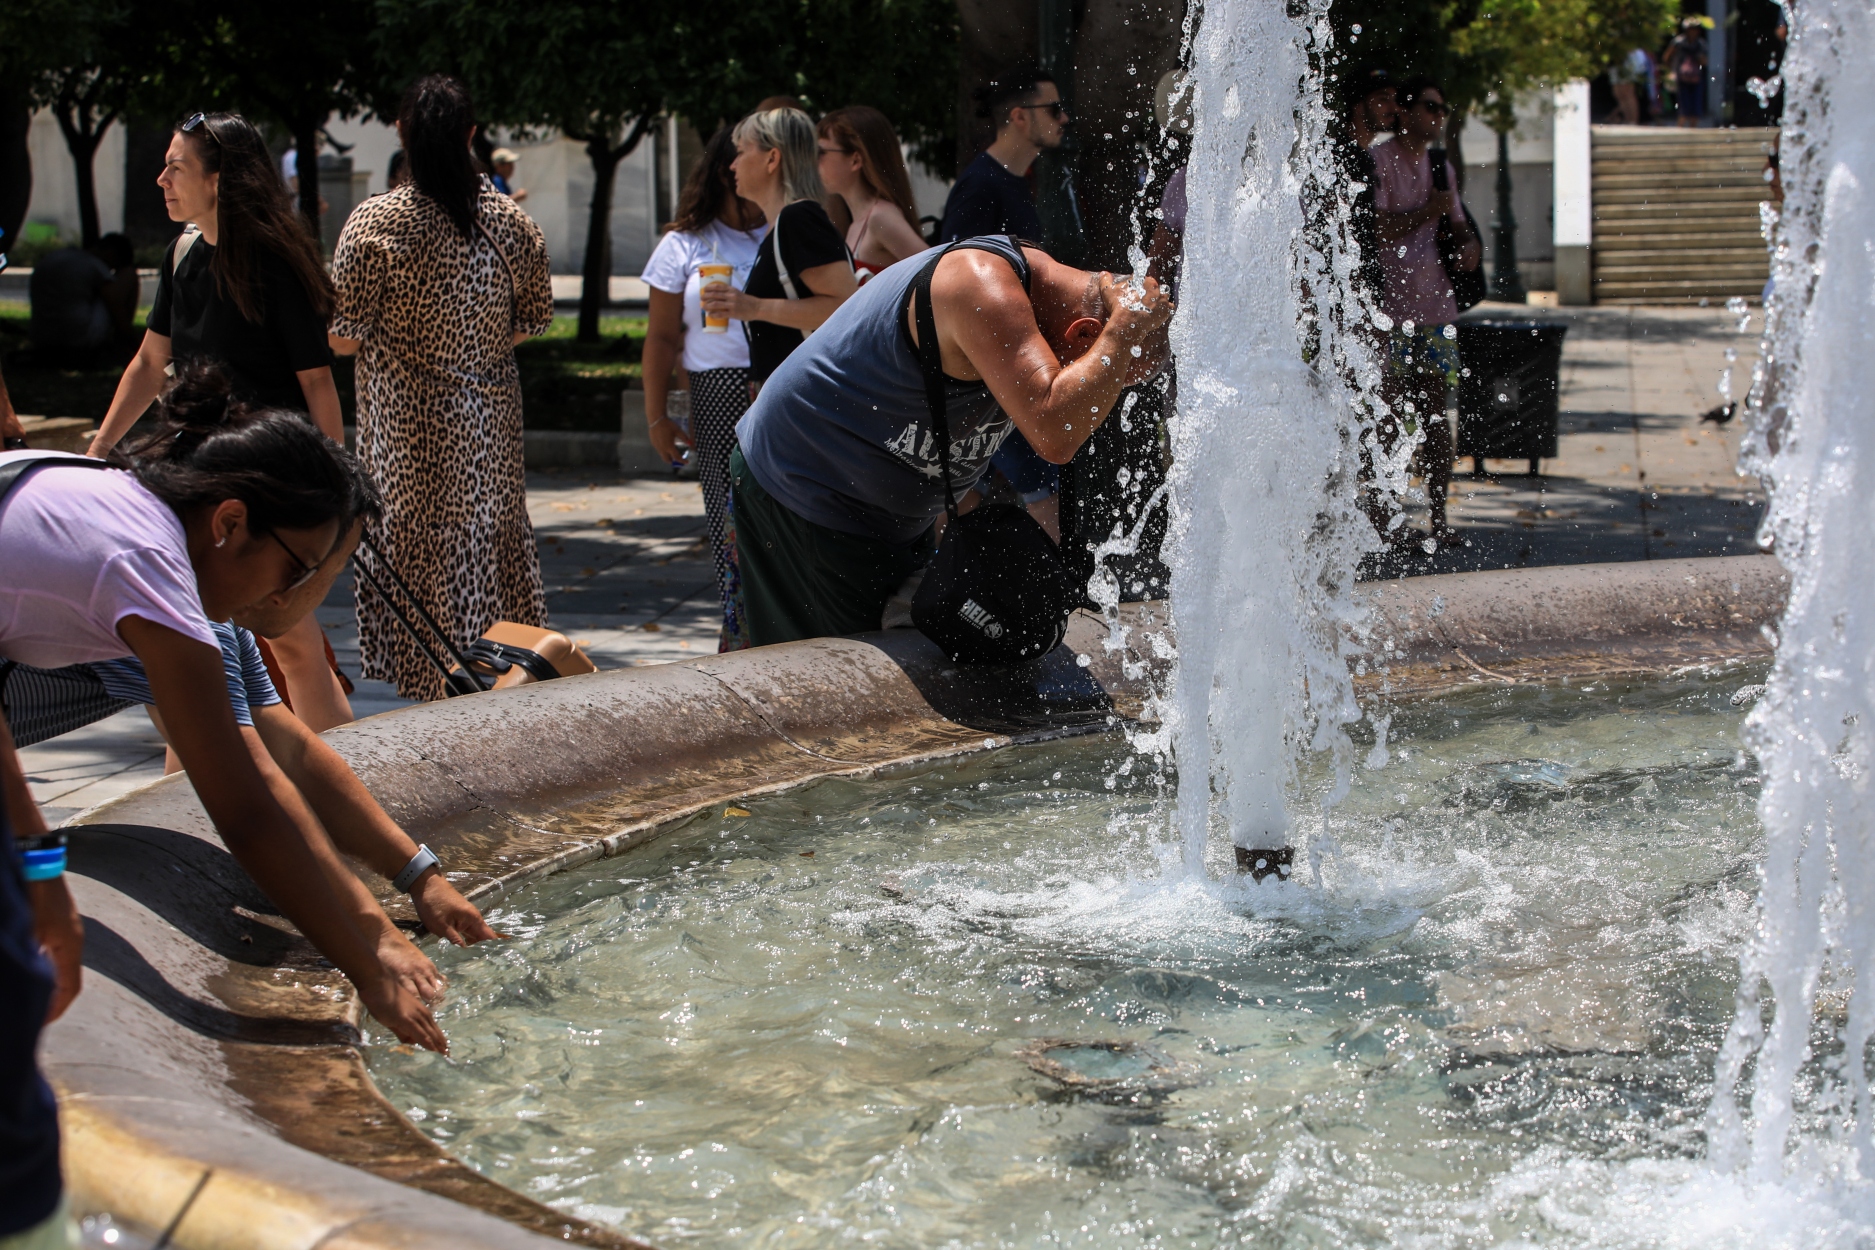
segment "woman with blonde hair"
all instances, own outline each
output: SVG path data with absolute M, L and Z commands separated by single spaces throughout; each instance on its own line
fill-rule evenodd
M 918 229 L 918 219 L 900 142 L 889 120 L 878 110 L 864 105 L 836 110 L 822 118 L 818 128 L 818 171 L 828 191 L 844 200 L 853 223 L 845 236 L 860 283 L 898 261 L 928 248 Z
M 805 113 L 789 107 L 751 113 L 732 132 L 737 154 L 731 165 L 737 194 L 760 207 L 771 227 L 743 290 L 715 282 L 702 289 L 701 302 L 706 313 L 742 321 L 749 341 L 751 379 L 756 389 L 857 287 L 850 256 L 839 232 L 823 208 L 814 125 Z

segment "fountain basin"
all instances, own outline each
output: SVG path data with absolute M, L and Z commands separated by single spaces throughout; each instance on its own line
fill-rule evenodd
M 594 1245 L 632 1245 L 624 1236 L 568 1217 L 463 1167 L 380 1097 L 357 1055 L 355 1003 L 304 944 L 269 921 L 268 908 L 221 848 L 184 779 L 173 778 L 93 812 L 73 840 L 74 888 L 90 925 L 87 992 L 48 1035 L 45 1066 L 62 1093 L 75 1207 L 162 1229 L 188 1204 L 171 1240 L 176 1246 L 524 1246 L 542 1236 Z M 1131 655 L 1108 654 L 1100 622 L 1078 617 L 1062 650 L 1013 674 L 955 669 L 915 634 L 824 640 L 679 664 L 590 676 L 399 711 L 328 735 L 405 828 L 437 849 L 464 890 L 488 900 L 550 873 L 634 848 L 712 805 L 827 778 L 880 775 L 925 762 L 1102 728 L 1140 712 L 1162 612 L 1150 604 L 1129 609 Z M 1781 611 L 1785 580 L 1769 556 L 1430 577 L 1369 588 L 1375 635 L 1362 684 L 1416 696 L 1471 686 L 1662 672 L 1690 664 L 1770 654 L 1762 631 Z

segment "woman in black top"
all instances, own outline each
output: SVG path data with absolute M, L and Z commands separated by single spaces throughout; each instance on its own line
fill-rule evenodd
M 303 411 L 327 437 L 342 445 L 345 436 L 326 329 L 335 298 L 318 246 L 291 201 L 259 130 L 238 114 L 197 114 L 175 128 L 158 181 L 171 220 L 193 223 L 166 253 L 142 345 L 123 376 L 89 453 L 100 458 L 111 450 L 162 391 L 170 363 L 212 358 L 229 375 L 235 397 L 251 407 Z M 345 692 L 327 660 L 327 643 L 311 613 L 286 634 L 267 640 L 285 675 L 293 711 L 316 732 L 353 719 Z
M 815 128 L 805 113 L 789 107 L 754 113 L 738 124 L 733 136 L 738 152 L 732 166 L 738 195 L 761 206 L 771 226 L 743 292 L 721 282 L 703 286 L 699 295 L 705 311 L 742 321 L 750 343 L 750 373 L 756 388 L 857 289 L 854 271 L 843 238 L 822 207 Z

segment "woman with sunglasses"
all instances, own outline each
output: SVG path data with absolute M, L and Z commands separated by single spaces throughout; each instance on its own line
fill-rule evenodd
M 804 112 L 793 108 L 777 108 L 751 114 L 738 123 L 732 135 L 737 154 L 731 164 L 737 194 L 760 207 L 771 226 L 743 291 L 723 282 L 705 286 L 700 299 L 706 313 L 743 321 L 749 344 L 752 382 L 757 389 L 857 288 L 851 259 L 841 236 L 821 204 L 823 190 L 818 173 L 814 125 Z
M 1481 264 L 1481 241 L 1459 198 L 1457 174 L 1440 146 L 1449 113 L 1441 88 L 1428 78 L 1408 80 L 1397 89 L 1397 130 L 1394 140 L 1368 148 L 1375 167 L 1374 220 L 1381 246 L 1382 310 L 1391 320 L 1389 360 L 1381 391 L 1389 410 L 1380 431 L 1383 442 L 1392 445 L 1401 429 L 1423 433 L 1416 455 L 1424 471 L 1431 533 L 1424 536 L 1402 525 L 1392 540 L 1402 550 L 1431 552 L 1462 542 L 1447 523 L 1447 502 L 1455 451 L 1446 409 L 1447 390 L 1457 385 L 1461 367 L 1457 349 L 1458 307 L 1439 252 L 1438 229 L 1444 219 L 1463 237 L 1462 260 L 1468 270 Z M 1435 178 L 1434 160 L 1443 166 Z
M 846 242 L 860 283 L 900 260 L 927 249 L 919 224 L 901 144 L 889 120 L 877 109 L 858 105 L 827 114 L 818 126 L 818 171 L 827 190 L 844 201 L 852 224 L 847 231 Z
M 325 332 L 334 296 L 317 243 L 294 207 L 261 133 L 238 114 L 197 113 L 175 128 L 158 181 L 171 220 L 192 225 L 167 251 L 141 346 L 122 378 L 89 454 L 103 457 L 119 442 L 162 390 L 172 363 L 211 359 L 228 373 L 236 399 L 253 406 L 303 412 L 325 436 L 343 445 L 343 423 Z M 291 631 L 269 642 L 285 675 L 293 709 L 315 732 L 350 721 L 353 716 L 317 620 L 310 614 Z
M 424 1002 L 441 987 L 433 966 L 389 921 L 360 881 L 342 864 L 318 821 L 252 755 L 236 726 L 219 641 L 210 623 L 274 605 L 314 579 L 343 536 L 376 509 L 375 494 L 351 457 L 295 413 L 250 410 L 231 401 L 226 378 L 203 366 L 190 364 L 157 409 L 157 427 L 127 455 L 117 451 L 107 462 L 34 451 L 0 454 L 0 472 L 19 475 L 0 501 L 0 550 L 8 554 L 6 579 L 0 580 L 0 658 L 41 672 L 135 656 L 141 663 L 167 735 L 225 845 L 284 915 L 351 980 L 367 1009 L 402 1040 L 441 1051 L 447 1044 Z M 48 889 L 39 922 L 60 974 L 60 1003 L 77 991 L 79 938 L 64 891 Z M 10 736 L 0 733 L 0 765 L 15 833 L 42 837 L 45 827 L 25 788 Z M 9 716 L 30 740 L 59 709 L 34 701 L 37 684 L 12 671 L 6 681 Z

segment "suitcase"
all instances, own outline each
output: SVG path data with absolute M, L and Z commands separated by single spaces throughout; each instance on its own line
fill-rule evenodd
M 566 636 L 546 628 L 499 621 L 461 650 L 437 624 L 405 582 L 366 535 L 361 544 L 379 571 L 354 556 L 354 567 L 376 591 L 431 665 L 443 675 L 447 697 L 506 688 L 598 671 L 595 664 Z M 379 572 L 395 586 L 430 633 L 427 641 L 389 592 Z

